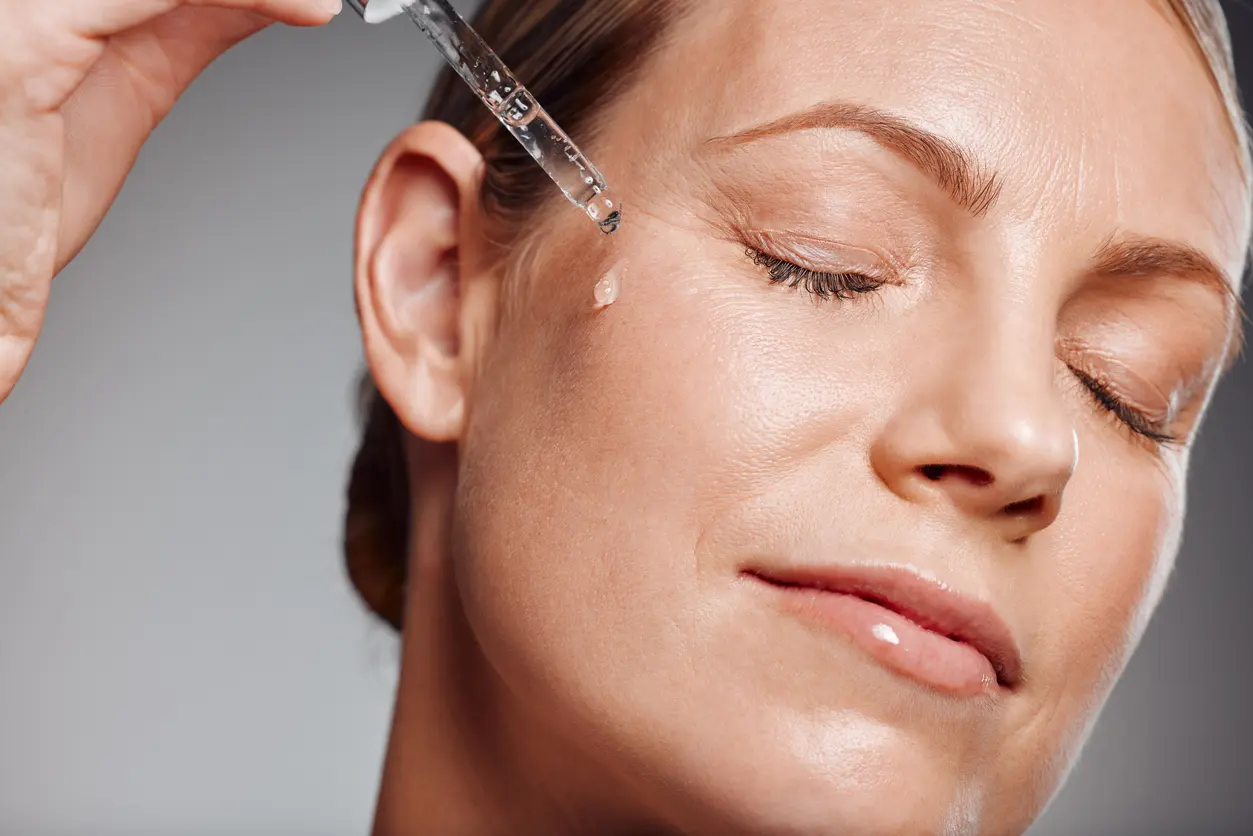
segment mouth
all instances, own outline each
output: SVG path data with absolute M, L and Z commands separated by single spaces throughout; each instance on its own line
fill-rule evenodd
M 742 575 L 769 588 L 786 610 L 840 634 L 887 668 L 941 692 L 957 696 L 974 696 L 991 692 L 1012 690 L 1021 682 L 1022 658 L 1007 626 L 990 605 L 958 593 L 942 584 L 901 567 L 855 567 L 748 569 Z

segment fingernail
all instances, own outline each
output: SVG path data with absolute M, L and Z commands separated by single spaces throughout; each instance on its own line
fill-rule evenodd
M 342 10 L 342 0 L 320 0 L 323 9 L 333 15 L 338 15 Z

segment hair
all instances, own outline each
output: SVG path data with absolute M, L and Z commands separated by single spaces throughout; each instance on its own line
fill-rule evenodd
M 630 85 L 648 55 L 659 46 L 677 11 L 677 0 L 485 0 L 472 24 L 558 122 L 580 145 L 588 142 L 592 116 Z M 402 426 L 367 374 L 359 382 L 358 405 L 365 430 L 349 478 L 344 545 L 348 575 L 369 610 L 398 630 L 403 626 L 411 505 Z M 505 247 L 518 241 L 526 214 L 541 211 L 555 194 L 542 170 L 450 68 L 445 68 L 437 80 L 422 118 L 448 123 L 469 138 L 484 156 L 485 172 L 480 197 L 482 210 L 493 227 L 493 239 Z M 1167 0 L 1194 42 L 1228 113 L 1247 190 L 1253 192 L 1249 131 L 1239 95 L 1229 30 L 1219 0 Z
M 485 0 L 471 24 L 564 130 L 583 147 L 594 137 L 590 119 L 629 86 L 648 55 L 658 47 L 677 10 L 677 0 Z M 408 559 L 410 495 L 404 450 L 404 430 L 366 373 L 359 384 L 358 405 L 365 431 L 350 476 L 344 538 L 348 574 L 362 599 L 373 612 L 398 630 L 402 626 Z M 437 79 L 422 118 L 453 125 L 477 147 L 486 162 L 479 203 L 492 228 L 492 240 L 505 251 L 518 241 L 526 214 L 543 210 L 557 195 L 544 172 L 452 70 L 446 67 Z
M 1239 160 L 1247 191 L 1253 191 L 1253 151 L 1251 147 L 1249 126 L 1241 99 L 1234 59 L 1234 52 L 1225 14 L 1218 0 L 1168 0 L 1170 7 L 1192 37 L 1204 60 L 1207 70 L 1221 97 L 1236 144 Z

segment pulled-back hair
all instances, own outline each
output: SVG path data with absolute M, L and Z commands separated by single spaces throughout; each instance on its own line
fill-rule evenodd
M 658 46 L 677 9 L 677 0 L 486 0 L 472 25 L 580 146 L 594 138 L 593 115 L 629 85 L 648 54 Z M 360 382 L 359 404 L 365 431 L 350 476 L 344 543 L 349 576 L 369 609 L 397 629 L 402 626 L 408 563 L 410 496 L 401 424 L 366 374 Z M 449 67 L 438 77 L 423 118 L 446 122 L 468 137 L 483 155 L 486 168 L 480 199 L 496 240 L 506 247 L 519 236 L 526 214 L 540 211 L 559 194 L 542 171 Z M 1229 116 L 1246 185 L 1253 181 L 1248 129 L 1239 100 L 1229 31 L 1219 0 L 1169 0 L 1169 5 L 1198 47 Z
M 594 136 L 593 115 L 629 85 L 648 54 L 657 47 L 676 10 L 674 0 L 485 0 L 472 25 L 578 145 L 586 145 Z M 359 385 L 359 406 L 365 429 L 350 476 L 344 543 L 349 576 L 368 608 L 399 630 L 402 624 L 408 548 L 410 497 L 401 425 L 366 373 Z M 560 195 L 540 168 L 453 71 L 446 67 L 437 80 L 422 118 L 450 123 L 475 144 L 486 162 L 480 204 L 492 226 L 493 240 L 507 247 L 520 234 L 526 214 L 542 210 Z

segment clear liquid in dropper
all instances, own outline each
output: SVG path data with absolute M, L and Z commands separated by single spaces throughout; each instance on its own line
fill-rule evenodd
M 503 124 L 537 163 L 541 165 L 569 200 L 579 206 L 605 234 L 614 234 L 621 224 L 621 207 L 596 168 L 538 104 L 525 88 L 519 87 L 512 90 L 495 111 Z
M 598 170 L 513 75 L 500 59 L 445 0 L 400 0 L 405 12 L 436 44 L 454 68 L 557 185 L 569 201 L 580 207 L 606 235 L 616 232 L 622 221 L 621 207 Z

